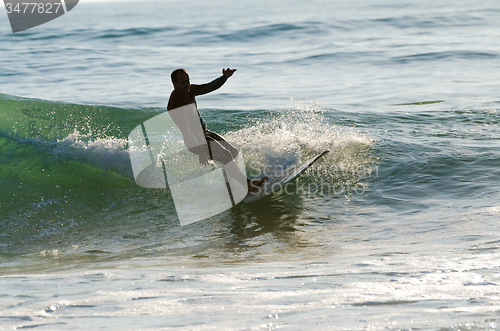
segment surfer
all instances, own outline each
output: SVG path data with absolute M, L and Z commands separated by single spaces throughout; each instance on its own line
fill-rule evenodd
M 196 127 L 187 122 L 185 117 L 172 116 L 174 121 L 181 131 L 186 145 L 191 152 L 198 155 L 200 163 L 206 165 L 212 160 L 220 162 L 224 165 L 227 173 L 245 187 L 248 187 L 249 192 L 254 191 L 260 187 L 267 178 L 267 177 L 255 180 L 249 180 L 240 170 L 234 160 L 240 151 L 220 135 L 207 129 L 207 125 L 205 121 L 198 110 L 195 97 L 209 93 L 218 89 L 233 75 L 236 70 L 228 68 L 222 70 L 222 76 L 209 83 L 200 85 L 190 84 L 190 79 L 188 73 L 183 69 L 176 69 L 171 74 L 171 79 L 175 89 L 172 91 L 168 102 L 167 109 L 169 111 L 194 103 L 201 125 L 204 137 L 207 144 L 193 147 L 189 147 L 187 143 L 188 136 L 197 136 Z

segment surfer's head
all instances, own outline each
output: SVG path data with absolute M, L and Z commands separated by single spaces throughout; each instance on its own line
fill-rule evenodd
M 174 86 L 174 89 L 179 91 L 182 92 L 186 92 L 190 90 L 190 83 L 189 76 L 185 69 L 177 69 L 172 72 L 171 77 L 172 82 Z

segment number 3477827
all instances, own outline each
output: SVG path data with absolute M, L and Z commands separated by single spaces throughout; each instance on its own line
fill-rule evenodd
M 34 13 L 43 14 L 57 14 L 60 9 L 63 10 L 61 7 L 61 2 L 57 3 L 17 3 L 15 6 L 11 3 L 5 3 L 6 8 L 8 14 L 14 13 L 21 14 L 29 14 L 27 13 L 36 14 Z

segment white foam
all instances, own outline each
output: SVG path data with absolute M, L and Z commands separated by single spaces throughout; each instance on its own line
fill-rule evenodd
M 125 175 L 132 176 L 129 154 L 126 148 L 128 143 L 126 139 L 111 137 L 93 137 L 92 133 L 86 134 L 82 134 L 76 130 L 63 139 L 57 141 L 57 146 L 53 154 L 64 156 L 69 156 L 77 160 L 82 160 L 87 163 L 104 170 L 114 169 Z
M 243 129 L 225 134 L 228 140 L 237 144 L 242 148 L 247 165 L 247 169 L 257 170 L 270 165 L 275 166 L 290 166 L 327 149 L 331 150 L 323 162 L 319 162 L 314 168 L 316 173 L 314 177 L 318 177 L 318 171 L 322 178 L 332 181 L 339 180 L 339 169 L 343 169 L 345 173 L 360 173 L 359 168 L 364 167 L 368 168 L 372 167 L 372 161 L 370 155 L 366 151 L 375 141 L 354 129 L 342 127 L 329 123 L 326 117 L 327 113 L 321 109 L 320 105 L 316 103 L 309 104 L 293 102 L 291 109 L 280 112 L 273 112 L 265 119 L 255 120 Z M 271 169 L 270 172 L 279 169 Z

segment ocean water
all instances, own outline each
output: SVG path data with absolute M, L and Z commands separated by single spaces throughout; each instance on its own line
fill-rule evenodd
M 500 169 L 500 147 L 498 78 L 500 74 L 499 1 L 397 1 L 393 0 L 335 1 L 170 1 L 81 2 L 69 14 L 38 27 L 12 35 L 6 13 L 0 16 L 0 329 L 79 330 L 500 330 Z M 291 165 L 327 148 L 331 152 L 298 179 L 290 191 L 247 205 L 239 205 L 206 220 L 180 227 L 170 190 L 147 189 L 134 184 L 126 137 L 138 125 L 164 111 L 171 89 L 170 72 L 181 66 L 190 73 L 192 83 L 205 83 L 219 76 L 225 66 L 239 69 L 220 90 L 196 99 L 209 128 L 241 146 L 248 169 L 261 169 L 267 165 Z

